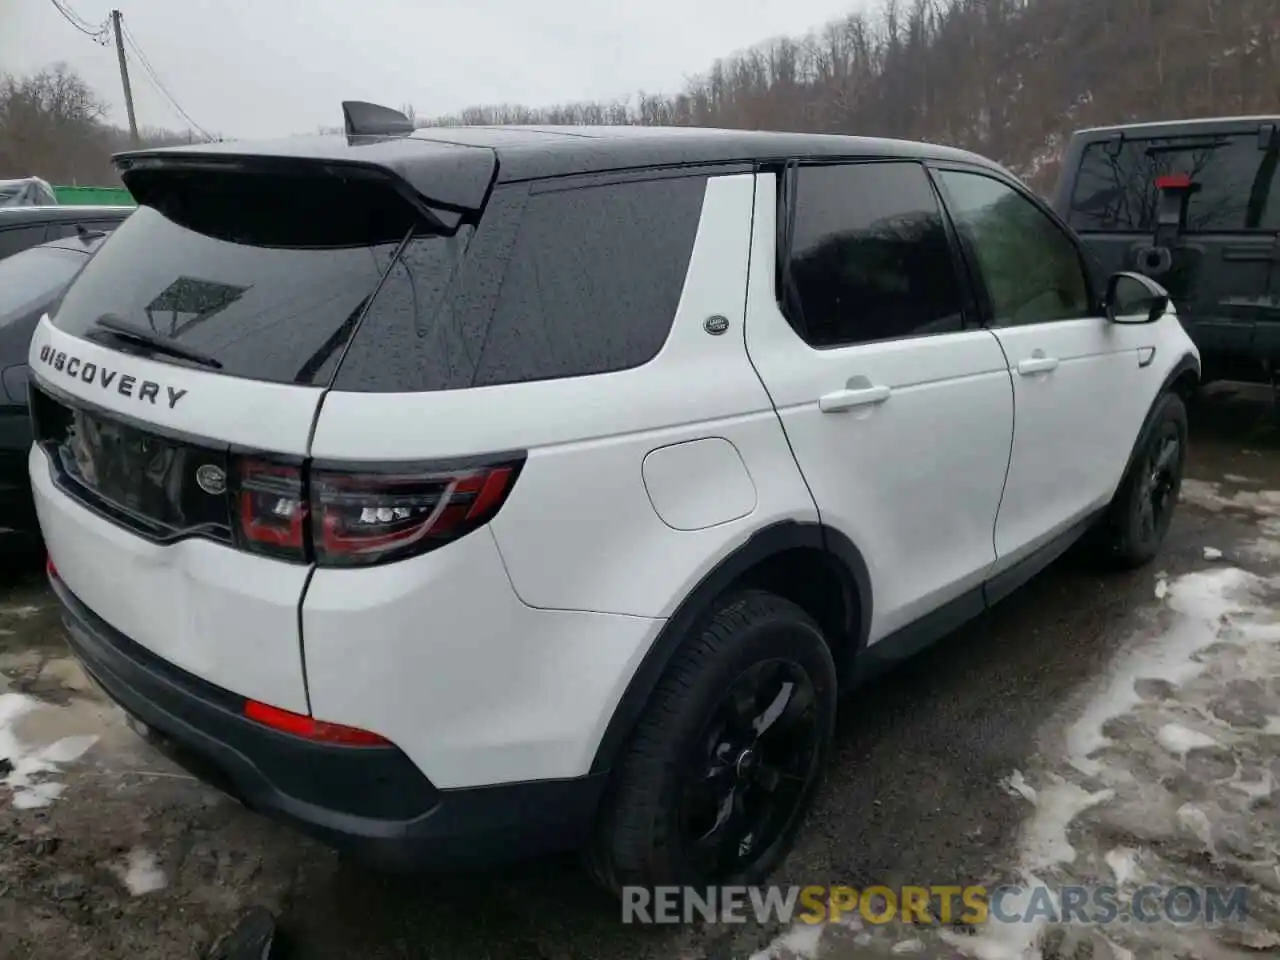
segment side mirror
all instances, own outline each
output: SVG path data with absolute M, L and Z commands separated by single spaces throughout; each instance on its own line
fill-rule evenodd
M 1107 283 L 1105 309 L 1107 318 L 1114 323 L 1151 323 L 1160 319 L 1169 307 L 1169 295 L 1165 289 L 1149 277 L 1134 272 L 1119 272 L 1110 276 Z

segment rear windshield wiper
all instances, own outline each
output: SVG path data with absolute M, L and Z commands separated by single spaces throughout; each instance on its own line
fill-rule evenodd
M 200 365 L 221 370 L 222 364 L 210 355 L 178 344 L 151 331 L 135 326 L 112 314 L 104 314 L 95 321 L 95 327 L 106 330 L 123 339 L 133 341 L 151 348 L 157 352 L 190 361 Z

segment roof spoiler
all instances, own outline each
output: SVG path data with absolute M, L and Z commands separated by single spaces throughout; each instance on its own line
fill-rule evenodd
M 415 128 L 413 121 L 401 112 L 381 105 L 360 101 L 343 101 L 344 127 L 347 138 L 401 136 L 411 134 Z

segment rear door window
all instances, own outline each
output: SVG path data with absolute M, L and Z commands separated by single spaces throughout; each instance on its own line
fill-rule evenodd
M 1158 195 L 1157 178 L 1172 174 L 1188 174 L 1196 186 L 1188 202 L 1186 229 L 1190 232 L 1225 232 L 1280 229 L 1280 190 L 1276 189 L 1280 146 L 1260 150 L 1256 133 L 1217 136 L 1129 139 L 1091 143 L 1085 147 L 1070 203 L 1069 222 L 1077 230 L 1095 232 L 1153 232 Z
M 432 391 L 596 374 L 636 367 L 653 359 L 666 341 L 679 303 L 701 213 L 706 177 L 678 177 L 567 187 L 549 184 L 507 185 L 496 190 L 476 231 L 465 229 L 448 242 L 412 241 L 377 296 L 350 347 L 334 383 L 335 389 L 373 392 Z
M 788 319 L 803 338 L 813 347 L 832 347 L 959 331 L 963 328 L 962 290 L 938 199 L 922 166 L 912 161 L 802 167 L 798 170 L 788 272 L 783 273 Z

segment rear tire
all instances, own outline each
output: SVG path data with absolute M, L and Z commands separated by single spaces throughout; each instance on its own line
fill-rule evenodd
M 614 780 L 586 860 L 595 879 L 617 896 L 626 886 L 753 884 L 765 878 L 787 854 L 807 810 L 830 747 L 836 712 L 836 669 L 820 628 L 800 607 L 771 593 L 752 590 L 725 601 L 677 653 L 652 696 L 614 774 Z
M 1128 570 L 1150 563 L 1159 551 L 1169 528 L 1179 495 L 1185 463 L 1188 435 L 1187 411 L 1181 398 L 1173 393 L 1165 393 L 1158 402 L 1151 418 L 1149 431 L 1129 472 L 1125 477 L 1098 531 L 1097 543 L 1103 558 L 1112 565 Z

